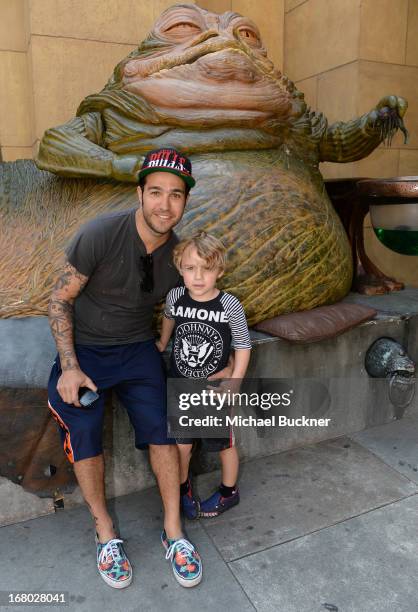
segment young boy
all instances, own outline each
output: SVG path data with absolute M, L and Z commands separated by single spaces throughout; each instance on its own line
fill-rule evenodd
M 158 350 L 164 351 L 174 330 L 173 347 L 171 358 L 170 375 L 176 377 L 205 378 L 221 370 L 227 365 L 231 347 L 236 351 L 231 378 L 243 379 L 249 363 L 251 344 L 244 310 L 237 298 L 216 288 L 216 282 L 224 273 L 226 256 L 225 247 L 217 238 L 202 231 L 191 238 L 180 242 L 173 251 L 173 260 L 183 279 L 185 287 L 179 287 L 170 291 L 167 296 L 160 339 L 157 343 Z M 240 502 L 237 485 L 239 458 L 232 436 L 225 438 L 202 439 L 202 446 L 209 451 L 219 451 L 222 468 L 222 482 L 218 490 L 200 504 L 193 494 L 189 477 L 189 465 L 192 453 L 193 439 L 177 440 L 180 457 L 181 506 L 186 517 L 190 519 L 217 516 Z

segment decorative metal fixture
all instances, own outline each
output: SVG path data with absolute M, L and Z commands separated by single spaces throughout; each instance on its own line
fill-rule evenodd
M 358 188 L 362 197 L 367 198 L 369 202 L 371 222 L 376 236 L 387 248 L 404 255 L 418 255 L 418 175 L 385 179 L 369 179 L 359 181 Z
M 402 345 L 394 339 L 387 337 L 381 337 L 372 344 L 367 351 L 365 358 L 365 367 L 368 374 L 374 378 L 388 379 L 389 383 L 389 388 L 388 392 L 390 401 L 397 410 L 396 417 L 401 418 L 405 409 L 411 402 L 415 393 L 415 371 L 416 367 L 414 361 L 410 358 Z

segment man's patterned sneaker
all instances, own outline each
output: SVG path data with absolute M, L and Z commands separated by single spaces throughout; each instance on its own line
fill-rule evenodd
M 166 550 L 166 559 L 171 561 L 173 572 L 176 579 L 183 587 L 192 587 L 198 585 L 202 578 L 202 562 L 198 553 L 190 542 L 186 538 L 175 539 L 177 540 L 167 538 L 165 530 L 161 533 L 161 540 L 163 545 Z
M 97 565 L 99 573 L 105 582 L 110 586 L 114 588 L 124 588 L 130 586 L 132 579 L 132 570 L 131 565 L 126 555 L 122 546 L 123 540 L 119 539 L 112 539 L 105 543 L 100 543 L 96 535 L 97 553 Z
M 219 491 L 217 491 L 206 500 L 200 503 L 200 517 L 208 518 L 215 517 L 229 509 L 238 504 L 240 500 L 239 495 L 239 490 L 235 489 L 234 493 L 228 497 L 223 497 Z
M 180 496 L 180 500 L 181 508 L 185 517 L 190 520 L 195 519 L 199 517 L 199 501 L 194 497 L 191 486 L 189 484 L 189 489 L 187 494 Z

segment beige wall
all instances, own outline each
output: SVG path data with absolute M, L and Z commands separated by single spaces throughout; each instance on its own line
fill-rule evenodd
M 0 144 L 3 161 L 33 157 L 43 133 L 49 127 L 63 123 L 74 115 L 79 103 L 86 95 L 101 90 L 112 72 L 115 65 L 142 41 L 156 19 L 165 8 L 174 4 L 174 0 L 156 0 L 146 3 L 133 0 L 36 0 L 0 0 L 0 132 Z M 220 12 L 232 10 L 248 16 L 257 23 L 271 58 L 280 68 L 283 63 L 283 50 L 284 0 L 260 0 L 256 4 L 250 0 L 203 0 L 197 3 L 204 8 Z
M 173 4 L 172 0 L 156 0 L 146 3 L 135 0 L 10 0 L 0 0 L 0 136 L 1 153 L 4 161 L 32 157 L 43 133 L 49 127 L 61 124 L 73 116 L 81 100 L 88 94 L 101 90 L 112 73 L 114 66 L 143 40 L 155 20 L 164 9 Z
M 321 169 L 325 177 L 336 178 L 361 176 L 386 177 L 418 173 L 418 0 L 297 0 L 286 0 L 285 15 L 284 71 L 298 86 L 313 109 L 324 112 L 330 123 L 339 120 L 348 120 L 369 111 L 385 94 L 394 94 L 405 97 L 409 102 L 406 124 L 410 132 L 410 142 L 404 146 L 402 135 L 397 134 L 391 148 L 382 146 L 366 159 L 348 164 L 323 164 Z
M 315 110 L 322 111 L 331 123 L 338 120 L 348 120 L 369 111 L 384 95 L 393 94 L 405 97 L 410 104 L 404 121 L 410 133 L 409 144 L 403 145 L 403 135 L 397 134 L 390 148 L 382 145 L 366 158 L 357 162 L 345 164 L 321 163 L 321 171 L 326 178 L 361 177 L 386 177 L 418 174 L 418 0 L 297 0 L 286 0 L 285 15 L 284 71 L 305 95 L 306 102 Z M 418 286 L 418 265 L 416 257 L 401 256 L 386 248 L 377 240 L 367 216 L 365 223 L 366 251 L 383 272 L 409 284 Z
M 4 159 L 14 159 L 22 157 L 32 157 L 32 146 L 34 142 L 29 67 L 27 54 L 29 43 L 27 16 L 27 4 L 25 0 L 0 0 L 0 138 L 1 152 Z

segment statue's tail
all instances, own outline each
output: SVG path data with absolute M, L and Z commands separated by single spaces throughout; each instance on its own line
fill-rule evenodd
M 137 202 L 135 185 L 125 185 L 94 179 L 65 179 L 45 171 L 39 170 L 32 160 L 21 160 L 14 162 L 0 162 L 0 318 L 17 317 L 46 314 L 48 301 L 57 273 L 64 261 L 64 249 L 81 224 L 102 213 L 134 206 Z

